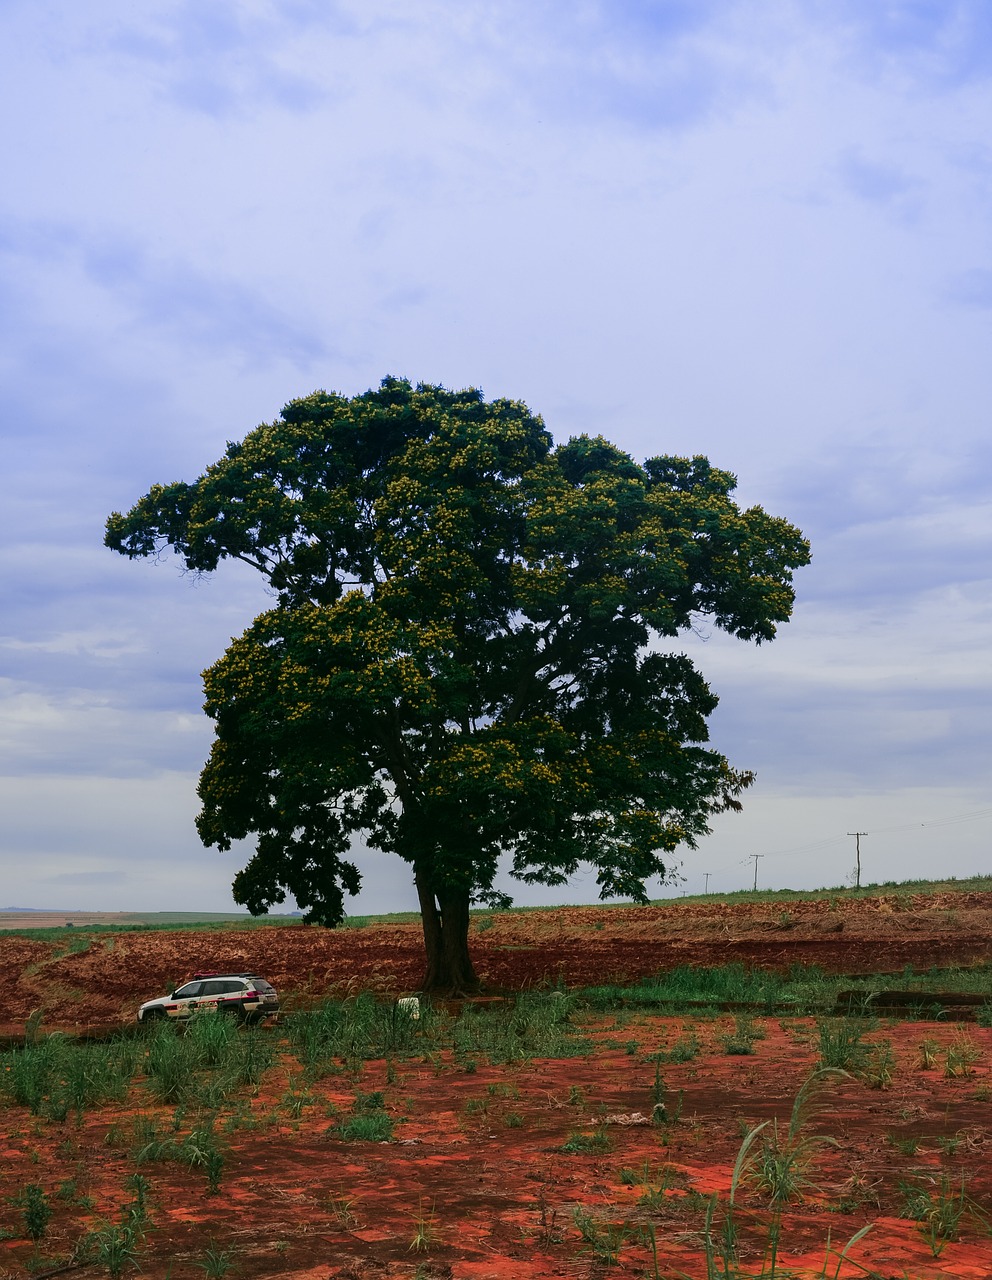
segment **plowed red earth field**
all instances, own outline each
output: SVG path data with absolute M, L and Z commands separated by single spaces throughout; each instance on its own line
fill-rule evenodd
M 203 1119 L 202 1107 L 156 1105 L 141 1067 L 125 1102 L 53 1120 L 6 1100 L 0 1112 L 0 1277 L 58 1273 L 83 1231 L 120 1217 L 133 1173 L 148 1178 L 150 1227 L 136 1257 L 144 1277 L 189 1280 L 226 1271 L 231 1278 L 545 1280 L 554 1277 L 706 1277 L 702 1237 L 708 1196 L 719 1195 L 715 1226 L 722 1224 L 741 1135 L 768 1121 L 784 1136 L 796 1093 L 819 1061 L 818 1029 L 809 1019 L 760 1018 L 752 1054 L 728 1056 L 724 1039 L 735 1029 L 733 1016 L 582 1015 L 574 1014 L 575 1032 L 593 1042 L 585 1056 L 521 1059 L 505 1066 L 426 1045 L 415 1057 L 328 1063 L 308 1079 L 279 1027 L 259 1030 L 276 1055 L 260 1083 L 219 1105 L 214 1120 L 225 1161 L 218 1195 L 209 1194 L 204 1173 L 173 1161 L 136 1161 L 150 1124 L 181 1137 Z M 782 1206 L 776 1275 L 916 1279 L 992 1276 L 992 1029 L 920 1021 L 863 1026 L 866 1041 L 876 1045 L 876 1077 L 832 1077 L 801 1133 L 811 1139 L 802 1196 Z M 789 903 L 786 908 L 680 908 L 554 911 L 502 917 L 472 939 L 477 965 L 492 988 L 536 987 L 548 979 L 574 984 L 637 977 L 682 963 L 788 965 L 809 960 L 840 973 L 989 961 L 992 894 L 842 903 Z M 57 947 L 27 939 L 0 938 L 0 981 L 11 1020 L 43 1006 L 48 1027 L 132 1016 L 135 1004 L 197 968 L 257 968 L 299 1005 L 332 990 L 415 990 L 421 963 L 415 926 L 331 931 L 298 928 L 98 936 L 88 949 L 58 956 Z M 753 1175 L 738 1188 L 739 1276 L 769 1275 L 770 1195 Z M 336 1129 L 365 1094 L 380 1093 L 394 1133 L 386 1142 L 348 1141 Z M 29 1183 L 44 1189 L 54 1214 L 36 1250 L 26 1236 L 20 1195 Z M 656 1067 L 656 1055 L 695 1038 L 697 1053 Z M 665 1092 L 667 1123 L 650 1123 L 659 1085 Z M 873 1228 L 840 1260 L 844 1243 L 869 1223 Z M 591 1140 L 589 1150 L 565 1151 L 577 1134 Z M 94 1261 L 83 1275 L 108 1274 Z
M 631 981 L 683 964 L 712 966 L 734 962 L 782 970 L 797 962 L 849 974 L 985 962 L 992 959 L 992 893 L 896 894 L 871 899 L 791 901 L 786 904 L 700 904 L 621 908 L 564 908 L 484 917 L 472 927 L 471 945 L 478 972 L 491 991 L 516 991 L 561 982 L 569 986 Z M 394 994 L 416 991 L 423 969 L 422 935 L 417 924 L 374 924 L 367 927 L 332 930 L 299 926 L 242 929 L 154 931 L 105 935 L 63 934 L 56 943 L 0 936 L 0 1021 L 18 1024 L 35 1008 L 44 1008 L 46 1026 L 66 1026 L 132 1018 L 137 1004 L 197 970 L 252 970 L 265 976 L 286 996 L 304 999 L 362 989 Z

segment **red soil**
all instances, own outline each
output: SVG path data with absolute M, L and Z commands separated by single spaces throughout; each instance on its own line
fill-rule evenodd
M 628 1226 L 614 1275 L 654 1276 L 650 1246 L 635 1233 L 653 1227 L 660 1277 L 702 1277 L 703 1198 L 717 1192 L 724 1207 L 742 1132 L 769 1119 L 787 1127 L 793 1097 L 817 1062 L 816 1031 L 808 1021 L 764 1019 L 753 1056 L 728 1057 L 719 1043 L 733 1019 L 672 1019 L 643 1014 L 579 1027 L 597 1041 L 592 1056 L 491 1067 L 481 1056 L 471 1071 L 447 1051 L 393 1063 L 393 1083 L 382 1060 L 347 1071 L 342 1063 L 308 1087 L 313 1099 L 294 1120 L 284 1095 L 304 1087 L 300 1067 L 285 1051 L 257 1090 L 245 1089 L 237 1128 L 227 1103 L 216 1123 L 228 1148 L 220 1195 L 208 1196 L 203 1175 L 170 1162 L 140 1165 L 151 1184 L 151 1225 L 139 1262 L 148 1280 L 200 1280 L 208 1247 L 232 1251 L 231 1279 L 406 1280 L 533 1280 L 604 1275 L 603 1265 L 574 1222 L 575 1210 L 590 1216 L 599 1232 Z M 855 1078 L 836 1080 L 804 1132 L 836 1140 L 816 1150 L 804 1202 L 789 1202 L 783 1213 L 780 1261 L 805 1276 L 821 1275 L 828 1238 L 837 1250 L 864 1224 L 875 1224 L 843 1264 L 834 1255 L 827 1276 L 891 1278 L 992 1277 L 992 1243 L 979 1215 L 964 1216 L 960 1238 L 929 1245 L 906 1211 L 901 1183 L 927 1189 L 934 1201 L 963 1185 L 980 1212 L 992 1217 L 992 1029 L 903 1022 L 882 1027 L 869 1037 L 892 1041 L 892 1086 L 878 1090 Z M 497 916 L 471 939 L 478 969 L 493 990 L 643 977 L 679 964 L 743 963 L 783 968 L 801 961 L 848 973 L 991 961 L 992 894 L 766 905 L 561 910 Z M 44 1009 L 43 1029 L 132 1019 L 135 1005 L 199 968 L 258 970 L 276 983 L 289 1005 L 361 988 L 393 993 L 416 990 L 422 962 L 418 927 L 397 925 L 333 931 L 298 927 L 95 936 L 87 949 L 59 955 L 66 944 L 0 937 L 0 973 L 6 1018 L 19 1029 L 32 1008 Z M 0 1278 L 26 1275 L 33 1256 L 15 1194 L 32 1181 L 45 1188 L 55 1212 L 35 1265 L 44 1273 L 64 1264 L 82 1230 L 118 1213 L 129 1197 L 136 1115 L 171 1124 L 174 1109 L 153 1106 L 140 1079 L 126 1104 L 55 1124 L 10 1104 L 1 1109 Z M 331 1131 L 359 1092 L 383 1091 L 396 1134 L 388 1144 L 344 1142 Z M 691 1026 L 703 1046 L 697 1059 L 662 1066 L 670 1109 L 681 1094 L 681 1117 L 665 1128 L 618 1119 L 652 1115 L 655 1053 Z M 760 1274 L 771 1216 L 765 1196 L 748 1184 L 738 1201 L 744 1275 Z M 592 1133 L 602 1125 L 611 1140 L 608 1152 L 570 1155 L 560 1149 L 573 1132 Z M 963 1037 L 977 1057 L 961 1074 L 947 1075 L 947 1048 Z M 932 1069 L 919 1069 L 918 1046 L 930 1037 L 941 1043 Z M 433 1238 L 422 1252 L 411 1247 L 419 1221 Z M 76 1198 L 54 1194 L 73 1179 Z M 182 1133 L 195 1117 L 179 1115 Z
M 828 972 L 863 973 L 992 961 L 992 894 L 887 895 L 874 899 L 751 904 L 700 904 L 637 908 L 564 908 L 485 917 L 473 924 L 471 944 L 478 972 L 490 990 L 514 991 L 560 981 L 570 986 L 639 979 L 682 964 L 715 965 L 738 961 L 751 966 L 784 969 L 795 963 L 816 964 Z M 386 924 L 334 930 L 298 926 L 64 936 L 53 944 L 0 936 L 0 988 L 3 992 L 2 1020 L 16 1025 L 41 1006 L 48 1026 L 83 1024 L 132 1017 L 137 1004 L 197 970 L 251 969 L 269 978 L 284 995 L 304 999 L 361 988 L 393 993 L 416 991 L 423 969 L 422 935 L 416 924 Z M 86 951 L 59 955 L 68 943 L 79 946 L 87 936 L 95 939 Z
M 257 1091 L 244 1091 L 240 1126 L 225 1135 L 222 1110 L 217 1127 L 229 1147 L 220 1195 L 206 1195 L 204 1176 L 170 1163 L 144 1163 L 139 1170 L 151 1181 L 151 1231 L 139 1260 L 149 1280 L 194 1280 L 211 1245 L 233 1254 L 234 1277 L 356 1278 L 423 1277 L 469 1280 L 601 1276 L 602 1268 L 574 1220 L 576 1211 L 589 1215 L 600 1232 L 627 1224 L 615 1276 L 653 1276 L 650 1245 L 635 1232 L 653 1227 L 661 1277 L 705 1275 L 700 1241 L 706 1200 L 714 1192 L 725 1206 L 742 1131 L 768 1120 L 787 1127 L 793 1098 L 816 1062 L 815 1029 L 806 1021 L 766 1021 L 752 1057 L 727 1057 L 719 1043 L 733 1021 L 638 1017 L 581 1028 L 598 1044 L 591 1057 L 466 1068 L 445 1053 L 418 1060 L 367 1063 L 354 1075 L 341 1068 L 308 1086 L 312 1098 L 295 1121 L 284 1101 L 287 1085 L 300 1089 L 299 1067 L 285 1056 Z M 871 1034 L 891 1041 L 895 1059 L 891 1088 L 879 1090 L 851 1077 L 830 1084 L 804 1132 L 836 1141 L 815 1150 L 805 1200 L 788 1204 L 782 1218 L 780 1261 L 805 1276 L 820 1275 L 828 1240 L 839 1250 L 862 1225 L 875 1224 L 842 1265 L 834 1255 L 827 1275 L 924 1278 L 992 1276 L 992 1242 L 978 1217 L 963 1220 L 960 1237 L 938 1245 L 938 1258 L 905 1210 L 900 1182 L 927 1187 L 936 1198 L 943 1174 L 955 1193 L 964 1178 L 968 1196 L 987 1214 L 992 1203 L 991 1030 L 902 1023 Z M 55 1125 L 9 1106 L 0 1119 L 0 1150 L 9 1194 L 30 1181 L 47 1188 L 56 1212 L 40 1252 L 54 1267 L 96 1215 L 117 1215 L 128 1199 L 124 1180 L 134 1172 L 132 1124 L 137 1113 L 169 1126 L 173 1110 L 149 1105 L 140 1081 L 128 1106 Z M 382 1091 L 396 1134 L 388 1143 L 346 1142 L 335 1136 L 333 1108 L 347 1114 L 358 1092 Z M 648 1056 L 690 1029 L 702 1043 L 696 1060 L 662 1067 L 670 1110 L 682 1112 L 667 1128 L 627 1121 L 652 1114 L 654 1067 Z M 743 1274 L 759 1273 L 771 1217 L 766 1196 L 748 1183 L 738 1197 Z M 919 1069 L 918 1045 L 934 1036 L 944 1051 L 964 1034 L 980 1058 L 967 1075 L 945 1076 L 945 1051 L 930 1070 Z M 23 1276 L 32 1254 L 19 1209 L 6 1203 L 1 1224 L 14 1235 L 0 1249 L 0 1275 Z M 612 1149 L 587 1155 L 561 1151 L 570 1133 L 594 1133 L 601 1126 Z M 51 1195 L 68 1178 L 95 1203 L 89 1209 Z M 427 1227 L 428 1248 L 412 1249 L 419 1222 Z

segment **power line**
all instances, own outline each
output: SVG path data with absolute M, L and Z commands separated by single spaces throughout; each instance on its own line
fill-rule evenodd
M 855 888 L 860 888 L 861 869 L 860 846 L 860 839 L 862 835 L 867 835 L 868 832 L 855 831 L 846 833 L 849 836 L 854 836 L 856 840 L 856 875 Z
M 879 835 L 915 830 L 926 828 L 947 826 L 975 820 L 992 815 L 992 808 L 985 808 L 963 814 L 919 822 L 915 822 L 886 828 L 872 827 L 872 834 Z M 775 851 L 763 856 L 779 857 L 814 851 L 844 841 L 851 832 L 829 837 L 816 841 Z

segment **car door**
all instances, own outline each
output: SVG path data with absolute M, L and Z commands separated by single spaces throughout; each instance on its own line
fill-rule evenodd
M 207 1012 L 216 1011 L 218 1003 L 218 998 L 227 988 L 227 984 L 222 980 L 213 979 L 204 981 L 197 1003 L 197 1012 Z
M 195 981 L 186 984 L 173 992 L 172 1000 L 175 1016 L 181 1017 L 188 1016 L 196 1009 L 201 991 L 204 985 L 203 981 Z

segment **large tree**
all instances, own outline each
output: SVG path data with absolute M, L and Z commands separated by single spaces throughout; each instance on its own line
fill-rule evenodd
M 741 511 L 731 499 L 735 479 L 700 457 L 634 460 L 602 438 L 581 437 L 555 447 L 541 420 L 519 403 L 386 378 L 378 389 L 350 399 L 321 391 L 288 404 L 277 421 L 252 431 L 194 482 L 156 486 L 128 513 L 110 516 L 106 545 L 134 559 L 172 546 L 191 571 L 212 571 L 224 557 L 245 561 L 266 577 L 277 599 L 205 674 L 206 710 L 216 723 L 216 740 L 200 780 L 199 835 L 210 846 L 254 835 L 257 851 L 234 881 L 234 899 L 259 914 L 291 893 L 310 921 L 336 925 L 361 879 L 348 854 L 354 836 L 409 863 L 419 896 L 427 957 L 424 990 L 471 991 L 479 986 L 467 947 L 470 902 L 499 900 L 493 884 L 502 854 L 520 881 L 562 885 L 584 862 L 595 867 L 602 895 L 645 900 L 645 882 L 665 872 L 664 855 L 706 833 L 711 815 L 732 807 L 752 778 L 707 746 L 706 718 L 718 701 L 691 662 L 670 641 L 702 616 L 743 640 L 767 641 L 792 610 L 791 570 L 808 562 L 808 545 L 796 528 L 756 507 Z

